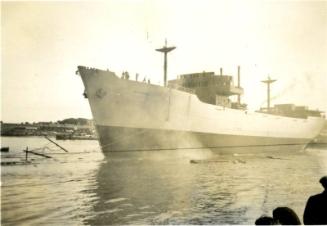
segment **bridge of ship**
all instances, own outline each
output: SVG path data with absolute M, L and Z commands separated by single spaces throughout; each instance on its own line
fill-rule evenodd
M 215 75 L 214 72 L 203 72 L 201 73 L 196 73 L 179 75 L 177 79 L 169 81 L 168 84 L 169 87 L 176 88 L 185 91 L 191 92 L 196 94 L 201 101 L 210 104 L 218 105 L 231 108 L 241 108 L 245 106 L 237 102 L 232 102 L 228 97 L 235 95 L 243 95 L 243 88 L 234 85 L 233 81 L 233 77 L 228 75 Z

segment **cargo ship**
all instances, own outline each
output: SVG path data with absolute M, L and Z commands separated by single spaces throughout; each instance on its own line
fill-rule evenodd
M 269 79 L 263 82 L 268 84 L 268 107 L 252 113 L 246 109 L 246 104 L 241 103 L 241 97 L 243 90 L 240 85 L 240 66 L 238 70 L 238 84 L 234 85 L 232 76 L 223 74 L 222 69 L 218 75 L 213 72 L 204 72 L 180 75 L 175 80 L 167 81 L 167 53 L 175 48 L 165 46 L 157 51 L 165 53 L 164 70 L 164 86 L 154 85 L 144 81 L 131 80 L 124 72 L 122 77 L 109 70 L 103 70 L 82 66 L 78 66 L 76 73 L 80 75 L 85 87 L 84 96 L 88 99 L 99 138 L 100 144 L 104 153 L 131 151 L 150 151 L 188 149 L 205 149 L 241 152 L 243 150 L 273 150 L 287 147 L 287 150 L 301 150 L 318 135 L 324 124 L 324 116 L 318 111 L 313 111 L 306 108 L 293 105 L 281 105 L 270 108 L 270 85 L 274 80 Z M 237 94 L 237 102 L 231 102 L 230 97 Z

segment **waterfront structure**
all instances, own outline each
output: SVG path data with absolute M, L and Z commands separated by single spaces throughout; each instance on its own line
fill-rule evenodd
M 59 123 L 48 122 L 28 123 L 28 122 L 17 124 L 19 123 L 7 123 L 1 122 L 1 136 L 42 136 L 46 135 L 51 136 L 56 136 L 57 134 L 66 135 L 74 135 L 80 136 L 84 134 L 87 135 L 91 135 L 92 137 L 96 137 L 95 130 L 91 120 L 83 119 L 86 123 L 82 124 L 64 124 L 60 121 Z M 65 119 L 69 122 L 74 121 L 82 120 L 82 119 Z M 67 122 L 64 119 L 63 122 Z

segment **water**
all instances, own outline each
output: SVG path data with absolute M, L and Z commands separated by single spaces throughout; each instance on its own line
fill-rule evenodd
M 28 138 L 1 137 L 2 146 L 10 146 L 10 153 L 2 153 L 2 161 L 13 155 L 24 158 L 23 150 L 27 145 L 30 149 L 48 146 L 53 150 L 46 150 L 55 158 L 47 159 L 37 156 L 29 156 L 34 159 L 30 165 L 1 166 L 1 224 L 6 225 L 96 225 L 123 224 L 253 224 L 256 218 L 264 214 L 271 215 L 273 209 L 279 206 L 289 206 L 302 218 L 305 203 L 310 195 L 321 192 L 322 188 L 318 182 L 320 177 L 327 174 L 327 149 L 310 149 L 296 154 L 254 155 L 218 155 L 202 150 L 171 152 L 173 151 L 145 153 L 138 156 L 126 157 L 127 153 L 114 155 L 110 158 L 104 157 L 99 148 L 97 141 L 57 141 L 69 151 L 69 155 L 57 149 L 43 138 L 32 137 Z M 191 159 L 200 160 L 197 164 L 189 163 Z

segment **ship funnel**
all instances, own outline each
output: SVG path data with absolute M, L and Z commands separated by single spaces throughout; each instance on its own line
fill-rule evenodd
M 156 51 L 164 53 L 164 85 L 166 88 L 167 84 L 167 53 L 175 49 L 177 47 L 167 47 L 167 40 L 165 40 L 165 46 L 159 49 L 156 49 Z

